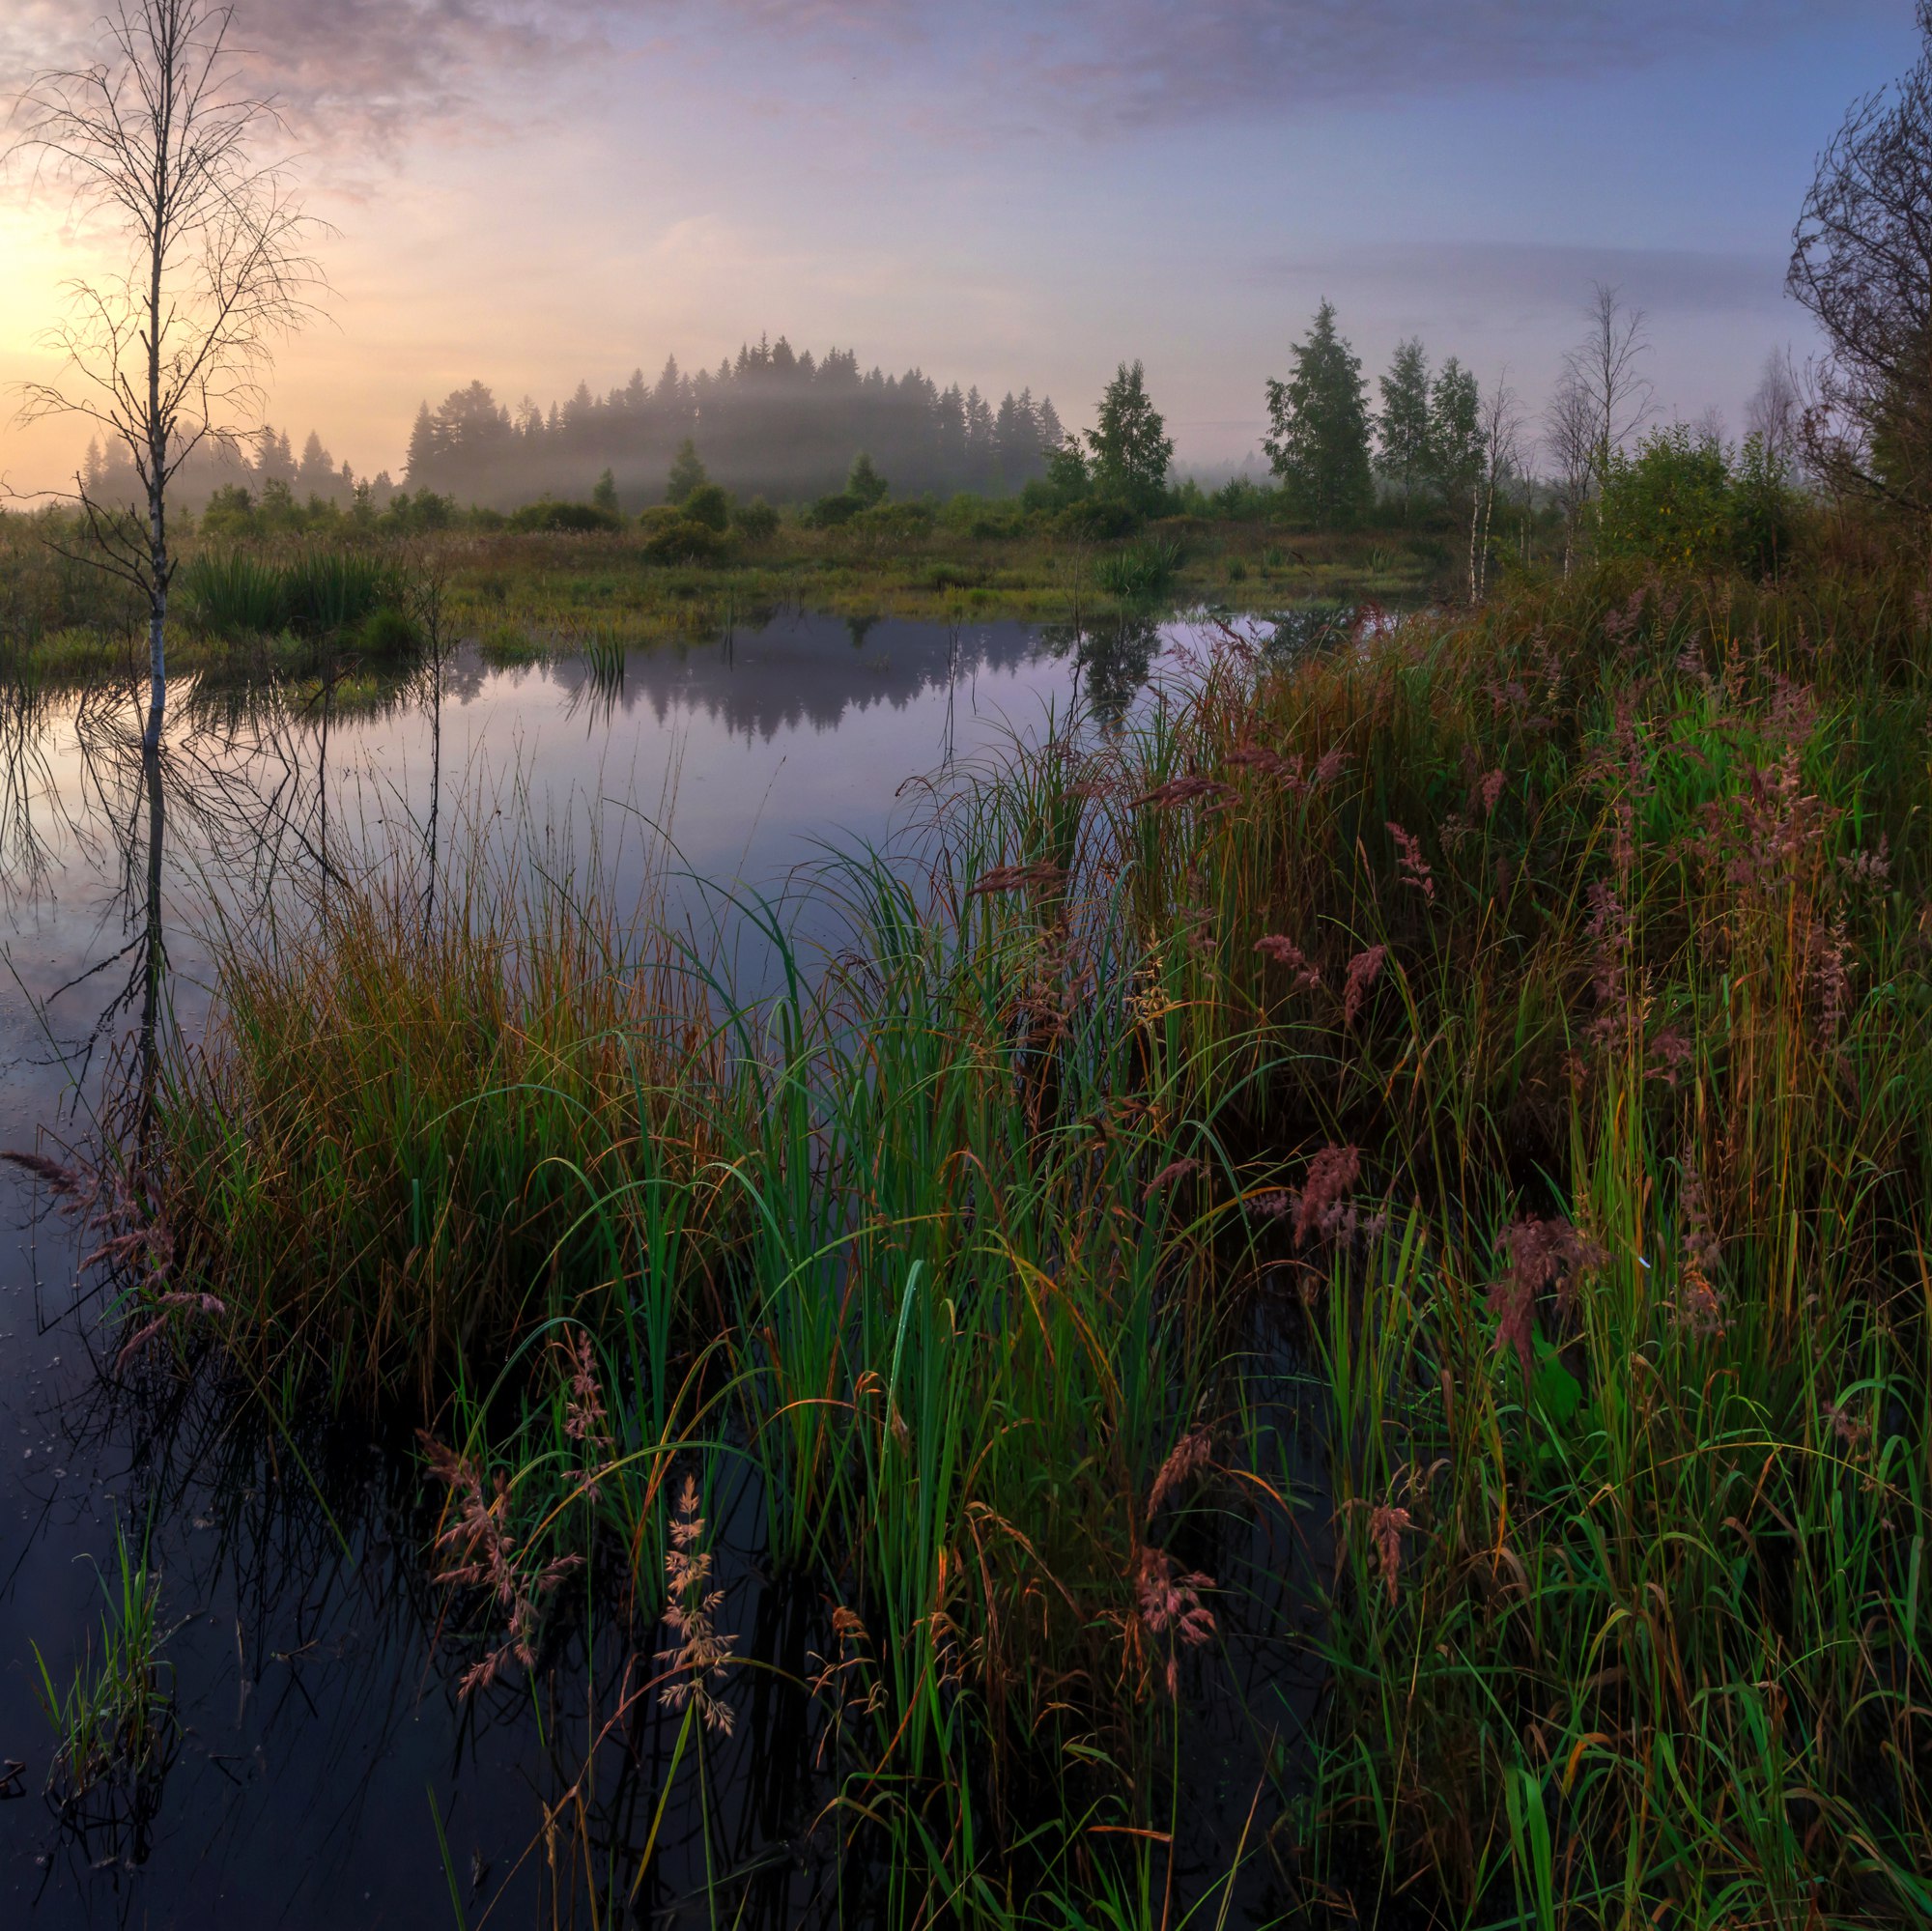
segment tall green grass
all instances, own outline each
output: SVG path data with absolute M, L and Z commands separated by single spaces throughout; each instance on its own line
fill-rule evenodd
M 283 557 L 246 548 L 197 553 L 182 567 L 181 585 L 192 613 L 208 629 L 231 638 L 273 635 L 287 630 L 304 637 L 335 636 L 355 628 L 383 609 L 395 607 L 403 600 L 398 571 L 390 559 L 377 553 L 316 545 L 303 547 Z
M 1198 1797 L 1185 1767 L 1228 1708 L 1209 1689 L 1237 1619 L 1282 1646 L 1313 1615 L 1326 1690 L 1311 1728 L 1261 1679 L 1242 1689 L 1259 1795 L 1236 1855 L 1285 1920 L 1425 1909 L 1437 1924 L 1910 1924 L 1932 1909 L 1926 1826 L 1927 1129 L 1927 635 L 1904 585 L 1822 573 L 1777 589 L 1582 578 L 1464 618 L 1372 628 L 1291 663 L 1224 638 L 1190 687 L 1109 732 L 1061 728 L 943 793 L 916 853 L 830 860 L 815 882 L 839 938 L 814 960 L 771 907 L 740 908 L 773 954 L 776 996 L 748 1002 L 717 961 L 614 917 L 588 878 L 473 894 L 429 926 L 398 885 L 266 938 L 226 935 L 220 1018 L 166 1083 L 156 1135 L 181 1269 L 214 1292 L 261 1385 L 421 1414 L 453 1498 L 500 1469 L 519 1555 L 472 1633 L 502 1669 L 569 1595 L 559 1563 L 614 1575 L 639 1654 L 678 1590 L 673 1477 L 758 1511 L 760 1560 L 830 1605 L 824 1674 L 789 1690 L 818 1709 L 831 1829 L 880 1867 L 887 1922 L 1236 1922 L 1236 1874 L 1178 1880 Z M 604 1849 L 580 1804 L 582 1882 L 611 1903 L 631 1896 L 659 1848 Z M 704 1723 L 688 1723 L 667 1785 L 706 1791 Z M 1306 1555 L 1247 1562 L 1242 1532 Z M 720 1665 L 718 1696 L 744 1697 L 744 1663 Z

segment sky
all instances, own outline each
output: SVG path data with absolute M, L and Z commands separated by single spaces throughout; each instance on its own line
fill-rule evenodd
M 1119 360 L 1141 357 L 1183 464 L 1229 465 L 1257 450 L 1265 389 L 1324 296 L 1373 377 L 1407 333 L 1542 407 L 1597 279 L 1647 311 L 1651 375 L 1665 417 L 1719 412 L 1735 430 L 1769 352 L 1813 347 L 1804 317 L 1781 293 L 1791 229 L 1816 158 L 1854 99 L 1907 69 L 1918 45 L 1913 0 L 238 0 L 234 38 L 281 106 L 330 284 L 327 320 L 279 349 L 267 413 L 299 440 L 311 426 L 359 472 L 397 471 L 416 405 L 479 377 L 506 403 L 619 386 L 635 367 L 711 364 L 761 333 L 1000 393 L 1029 385 L 1080 426 Z M 0 383 L 54 373 L 40 341 L 68 278 L 112 262 L 113 241 L 14 166 L 0 176 Z M 86 52 L 86 0 L 0 0 L 0 91 Z M 22 427 L 0 415 L 0 473 L 14 490 L 44 487 L 72 466 L 88 433 L 73 422 Z

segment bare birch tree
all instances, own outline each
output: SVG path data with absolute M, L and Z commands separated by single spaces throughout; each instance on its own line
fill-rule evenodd
M 1759 382 L 1747 403 L 1745 421 L 1747 435 L 1757 437 L 1768 461 L 1788 473 L 1799 467 L 1805 402 L 1803 385 L 1788 350 L 1774 350 L 1767 357 Z
M 1600 487 L 1607 474 L 1611 457 L 1655 412 L 1654 389 L 1641 365 L 1650 349 L 1644 311 L 1625 305 L 1616 287 L 1593 282 L 1589 334 L 1565 356 L 1564 377 L 1590 402 L 1594 477 Z
M 302 212 L 282 165 L 258 158 L 258 148 L 280 128 L 273 104 L 242 85 L 230 7 L 202 0 L 122 0 L 99 21 L 99 58 L 89 66 L 41 73 L 20 101 L 18 151 L 71 196 L 77 213 L 103 222 L 128 250 L 125 270 L 67 284 L 68 314 L 46 336 L 64 365 L 56 380 L 23 386 L 21 419 L 78 414 L 128 450 L 145 500 L 133 506 L 98 502 L 78 476 L 75 491 L 93 559 L 135 586 L 149 608 L 151 691 L 143 743 L 149 756 L 158 752 L 166 702 L 165 638 L 169 591 L 177 562 L 168 528 L 169 485 L 204 440 L 237 434 L 259 416 L 272 342 L 313 316 L 324 284 L 307 245 L 315 225 Z
M 1510 479 L 1521 469 L 1524 418 L 1516 391 L 1508 386 L 1506 370 L 1482 399 L 1480 421 L 1481 470 L 1471 508 L 1470 588 L 1471 602 L 1480 600 L 1486 590 L 1495 504 Z
M 1573 567 L 1576 539 L 1597 470 L 1598 413 L 1589 394 L 1575 371 L 1566 367 L 1544 414 L 1544 444 L 1552 467 L 1552 485 L 1565 524 L 1564 574 Z

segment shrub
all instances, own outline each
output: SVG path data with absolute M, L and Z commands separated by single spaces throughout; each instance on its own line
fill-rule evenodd
M 722 533 L 730 522 L 731 501 L 728 493 L 719 484 L 707 481 L 696 486 L 689 493 L 682 505 L 683 517 Z
M 620 520 L 615 513 L 589 503 L 561 502 L 544 498 L 516 510 L 508 520 L 511 529 L 529 532 L 587 533 L 614 530 L 620 526 Z
M 355 645 L 363 655 L 380 658 L 405 658 L 413 652 L 419 640 L 416 627 L 406 612 L 392 605 L 385 604 L 370 611 L 355 632 Z
M 681 514 L 674 514 L 657 521 L 650 528 L 643 545 L 645 554 L 655 561 L 667 563 L 704 563 L 717 560 L 728 548 L 728 535 L 709 525 Z
M 816 528 L 832 528 L 848 523 L 866 506 L 860 499 L 843 491 L 817 498 L 806 511 L 805 520 L 810 526 Z
M 1055 518 L 1053 527 L 1060 534 L 1081 541 L 1105 541 L 1128 536 L 1140 527 L 1141 516 L 1131 505 L 1116 497 L 1084 500 L 1071 504 Z
M 780 513 L 759 495 L 747 503 L 733 505 L 731 513 L 731 525 L 750 541 L 765 540 L 776 534 L 781 523 Z

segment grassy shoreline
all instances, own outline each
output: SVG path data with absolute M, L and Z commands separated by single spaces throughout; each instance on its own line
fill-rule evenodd
M 1815 569 L 1776 585 L 1594 572 L 1288 667 L 1230 644 L 1186 696 L 1113 732 L 1035 747 L 950 794 L 926 833 L 922 882 L 862 854 L 826 870 L 849 943 L 816 975 L 773 926 L 785 996 L 753 1008 L 651 922 L 613 922 L 588 877 L 547 886 L 479 876 L 427 927 L 407 886 L 322 910 L 299 936 L 227 946 L 215 1029 L 165 1079 L 149 1184 L 184 1281 L 221 1310 L 179 1315 L 184 1346 L 211 1329 L 280 1397 L 424 1420 L 473 1693 L 513 1682 L 576 1599 L 578 1565 L 619 1574 L 643 1700 L 667 1702 L 697 1747 L 748 1693 L 703 1610 L 705 1528 L 736 1467 L 756 1474 L 767 1565 L 834 1604 L 839 1654 L 798 1694 L 818 1714 L 839 1798 L 818 1829 L 885 1858 L 895 1921 L 1168 1923 L 1235 1890 L 1171 1894 L 1207 1686 L 1230 1628 L 1313 1609 L 1326 1690 L 1311 1735 L 1262 1686 L 1250 1716 L 1270 1771 L 1237 1852 L 1291 1922 L 1807 1924 L 1916 1923 L 1932 1905 L 1925 1550 L 1932 1052 L 1925 973 L 1932 644 L 1910 571 Z M 636 1845 L 585 1873 L 609 1903 L 640 1880 Z M 1258 1576 L 1238 1553 L 1256 1532 L 1313 1552 Z

